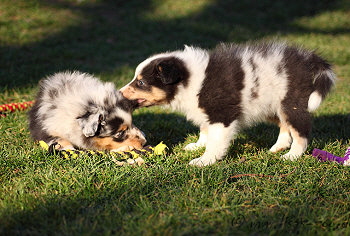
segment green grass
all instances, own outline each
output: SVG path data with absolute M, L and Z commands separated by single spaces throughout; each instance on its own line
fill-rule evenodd
M 198 138 L 198 130 L 181 115 L 157 107 L 137 110 L 134 115 L 134 123 L 147 134 L 149 145 L 163 141 L 169 146 L 168 155 L 149 161 L 150 165 L 141 167 L 117 167 L 109 158 L 97 157 L 66 160 L 46 154 L 30 139 L 25 112 L 15 112 L 0 120 L 0 234 L 5 235 L 111 235 L 209 235 L 350 235 L 350 168 L 333 163 L 320 163 L 310 155 L 313 148 L 320 148 L 341 156 L 350 144 L 350 6 L 349 1 L 310 1 L 260 1 L 178 0 L 114 1 L 92 0 L 81 1 L 65 0 L 1 0 L 0 8 L 0 104 L 32 100 L 37 90 L 37 82 L 44 76 L 63 70 L 79 70 L 92 73 L 107 81 L 114 81 L 119 88 L 131 79 L 137 64 L 152 53 L 182 48 L 184 44 L 192 44 L 212 49 L 218 42 L 241 42 L 276 38 L 289 41 L 317 51 L 332 63 L 339 78 L 335 89 L 315 114 L 312 140 L 305 155 L 296 162 L 282 161 L 279 156 L 267 152 L 277 137 L 278 129 L 273 126 L 262 124 L 242 132 L 231 147 L 225 160 L 209 167 L 199 168 L 188 166 L 190 160 L 200 155 L 204 151 L 184 152 L 181 148 Z M 251 177 L 229 178 L 234 175 L 247 173 L 273 175 L 277 178 Z M 285 178 L 277 177 L 289 173 Z

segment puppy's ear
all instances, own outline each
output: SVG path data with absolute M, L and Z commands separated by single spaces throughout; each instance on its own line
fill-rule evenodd
M 90 137 L 95 135 L 98 130 L 99 126 L 103 119 L 103 115 L 100 113 L 93 113 L 87 112 L 87 113 L 80 117 L 76 117 L 77 121 L 81 128 L 83 133 L 86 137 Z
M 156 65 L 156 69 L 157 73 L 161 80 L 163 84 L 168 85 L 177 83 L 185 79 L 188 75 L 188 71 L 184 65 L 184 61 L 183 63 L 180 59 L 174 57 L 170 57 L 170 58 L 161 59 Z

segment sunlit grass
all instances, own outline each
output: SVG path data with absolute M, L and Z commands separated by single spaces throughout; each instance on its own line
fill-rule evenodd
M 350 17 L 350 12 L 348 11 L 340 10 L 338 11 L 332 11 L 324 12 L 312 17 L 301 17 L 294 21 L 294 24 L 306 30 L 319 30 L 317 31 L 328 33 L 326 32 L 333 33 L 345 33 L 346 30 L 350 28 L 350 21 L 348 20 Z
M 190 17 L 199 13 L 205 8 L 211 5 L 215 1 L 211 0 L 196 0 L 192 1 L 180 0 L 176 1 L 168 0 L 157 0 L 152 2 L 151 7 L 145 14 L 145 17 L 152 20 L 174 19 L 186 17 Z
M 59 9 L 53 7 L 49 5 L 40 4 L 40 1 L 32 0 L 34 1 L 19 0 L 14 3 L 14 1 L 8 0 L 3 0 L 0 5 L 0 45 L 8 45 L 18 46 L 39 41 L 56 34 L 71 26 L 76 26 L 84 21 L 84 18 L 79 15 L 79 12 L 69 9 L 63 7 Z

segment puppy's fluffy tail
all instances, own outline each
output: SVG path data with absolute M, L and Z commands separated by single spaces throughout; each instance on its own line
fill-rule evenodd
M 326 70 L 322 70 L 321 72 L 317 73 L 315 77 L 313 78 L 314 90 L 311 94 L 308 101 L 308 110 L 311 112 L 315 111 L 320 105 L 323 100 L 329 92 L 335 83 L 336 79 L 336 77 L 329 65 L 328 65 Z

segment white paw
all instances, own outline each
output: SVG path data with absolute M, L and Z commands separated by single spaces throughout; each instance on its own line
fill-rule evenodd
M 198 149 L 204 146 L 205 145 L 203 145 L 196 143 L 191 143 L 187 145 L 184 147 L 184 150 L 189 151 L 193 151 Z
M 216 161 L 216 159 L 214 158 L 210 158 L 201 157 L 194 159 L 189 162 L 189 166 L 190 165 L 201 167 L 211 165 L 215 163 Z
M 276 144 L 278 143 L 274 144 L 270 149 L 270 152 L 274 153 L 285 150 L 286 149 L 290 147 L 290 144 Z
M 272 146 L 269 151 L 273 153 L 275 153 L 281 150 L 280 149 L 276 144 Z
M 296 154 L 289 152 L 281 156 L 283 158 L 281 159 L 294 161 L 296 160 L 302 155 L 300 154 Z

